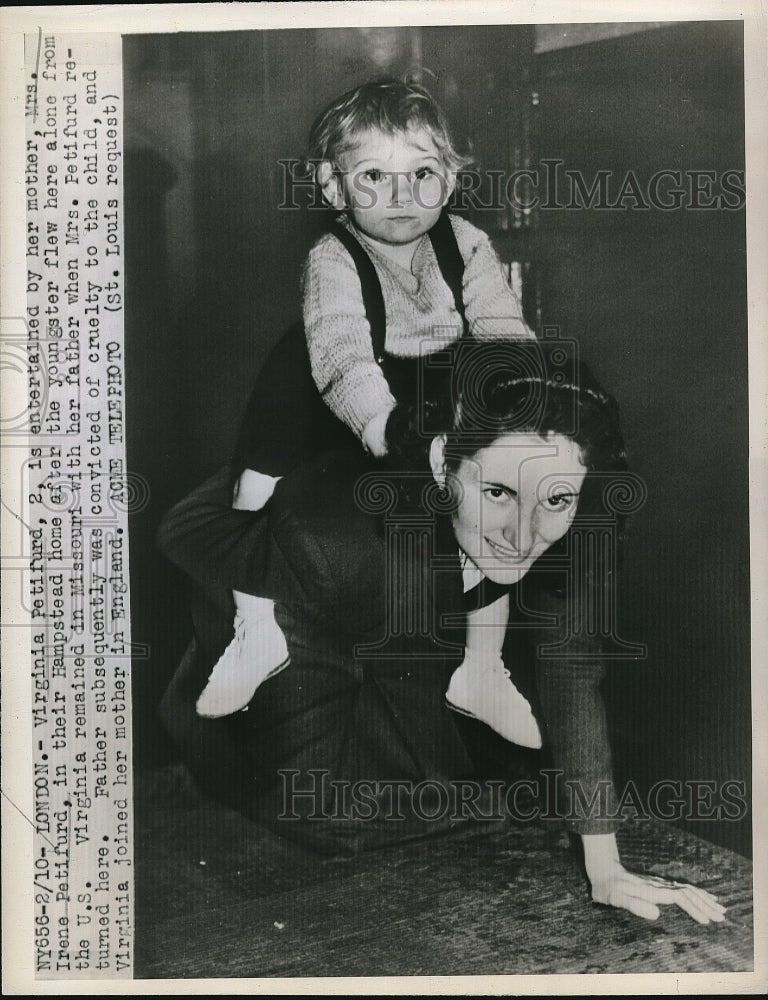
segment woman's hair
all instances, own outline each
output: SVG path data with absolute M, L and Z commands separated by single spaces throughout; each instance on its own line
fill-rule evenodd
M 365 83 L 335 99 L 318 117 L 311 128 L 307 159 L 309 163 L 326 161 L 338 167 L 341 156 L 356 145 L 358 137 L 367 130 L 374 129 L 389 135 L 404 133 L 413 128 L 423 128 L 428 131 L 441 154 L 445 166 L 452 171 L 456 171 L 469 162 L 469 157 L 463 156 L 457 151 L 446 119 L 442 111 L 426 89 L 417 84 L 387 80 Z
M 519 432 L 546 437 L 554 433 L 572 439 L 579 447 L 582 462 L 588 470 L 580 495 L 576 522 L 589 515 L 611 514 L 621 528 L 625 519 L 620 505 L 615 502 L 616 488 L 629 488 L 628 469 L 616 402 L 598 383 L 585 363 L 568 359 L 565 347 L 532 341 L 523 343 L 475 342 L 467 341 L 425 359 L 418 400 L 396 406 L 389 417 L 386 433 L 388 450 L 387 465 L 396 478 L 400 472 L 405 492 L 416 475 L 429 469 L 429 450 L 433 437 L 444 434 L 446 463 L 449 471 L 505 435 Z

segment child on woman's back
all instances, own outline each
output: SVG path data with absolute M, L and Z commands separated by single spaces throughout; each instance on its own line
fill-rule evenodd
M 468 335 L 479 341 L 533 338 L 487 236 L 466 221 L 443 213 L 463 161 L 456 151 L 442 113 L 426 91 L 415 84 L 369 83 L 335 100 L 317 120 L 310 135 L 310 155 L 325 202 L 339 213 L 333 232 L 322 237 L 311 250 L 303 274 L 304 325 L 313 378 L 326 404 L 360 439 L 364 447 L 378 458 L 385 453 L 384 428 L 397 398 L 416 392 L 418 359 Z M 507 621 L 508 594 L 469 615 L 465 659 L 452 678 L 447 697 L 452 708 L 484 720 L 497 731 L 523 745 L 540 746 L 540 734 L 528 704 L 509 679 L 499 656 Z M 236 593 L 236 636 L 216 666 L 197 705 L 200 715 L 219 716 L 244 708 L 261 682 L 288 665 L 288 653 L 269 600 Z M 266 503 L 278 479 L 247 468 L 237 483 L 234 505 L 242 509 L 258 509 Z M 360 245 L 372 264 L 385 316 L 384 340 L 378 339 L 356 245 L 350 246 L 350 239 Z M 476 582 L 470 565 L 465 575 L 467 589 Z

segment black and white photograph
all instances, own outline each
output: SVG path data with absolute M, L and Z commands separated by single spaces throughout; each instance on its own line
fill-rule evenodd
M 5 869 L 34 899 L 3 922 L 30 978 L 6 978 L 6 991 L 246 992 L 391 993 L 750 993 L 766 989 L 759 892 L 765 697 L 759 641 L 765 630 L 761 484 L 764 480 L 765 277 L 751 241 L 764 159 L 764 15 L 723 3 L 622 13 L 622 5 L 414 4 L 187 4 L 176 20 L 161 4 L 70 28 L 41 9 L 25 19 L 20 169 L 4 158 L 5 231 L 26 241 L 26 268 L 2 306 L 3 381 L 18 394 L 2 418 L 4 665 L 12 672 L 13 750 L 4 735 Z M 25 876 L 7 857 L 22 850 Z

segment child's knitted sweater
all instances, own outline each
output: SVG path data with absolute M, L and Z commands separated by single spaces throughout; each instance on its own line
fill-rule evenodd
M 373 416 L 390 409 L 395 402 L 384 375 L 374 359 L 368 322 L 355 266 L 346 249 L 329 233 L 319 239 L 308 255 L 302 278 L 304 322 L 314 381 L 332 411 L 359 436 Z M 410 271 L 391 261 L 343 215 L 338 221 L 357 237 L 373 261 L 381 286 L 386 312 L 386 351 L 394 356 L 415 357 L 434 352 L 462 337 L 463 325 L 450 290 L 443 279 L 429 236 L 425 234 L 417 246 Z M 463 219 L 451 215 L 451 221 L 465 266 L 463 282 L 464 308 L 470 332 L 476 339 L 528 339 L 534 336 L 524 322 L 520 305 L 509 285 L 487 235 Z

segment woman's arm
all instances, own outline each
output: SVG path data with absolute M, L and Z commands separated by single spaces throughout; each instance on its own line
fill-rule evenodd
M 540 608 L 557 617 L 557 625 L 537 630 L 537 683 L 545 719 L 545 742 L 549 744 L 556 769 L 562 771 L 561 804 L 568 826 L 580 835 L 584 852 L 584 862 L 594 901 L 624 909 L 648 919 L 657 919 L 660 904 L 676 904 L 701 923 L 724 920 L 725 910 L 711 894 L 694 886 L 672 882 L 652 876 L 636 875 L 626 870 L 621 862 L 615 832 L 619 824 L 605 709 L 600 688 L 604 670 L 601 641 L 596 637 L 568 635 L 566 599 L 549 596 L 542 600 Z M 553 647 L 565 640 L 567 655 L 557 656 Z
M 558 776 L 559 810 L 569 829 L 578 834 L 613 834 L 619 825 L 613 781 L 612 758 L 605 709 L 600 687 L 604 674 L 604 666 L 599 657 L 599 645 L 580 638 L 579 646 L 586 658 L 557 656 L 547 650 L 561 630 L 537 629 L 536 673 L 537 689 L 543 712 L 544 738 Z

